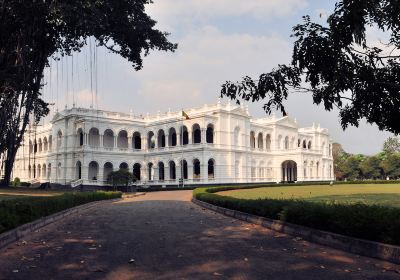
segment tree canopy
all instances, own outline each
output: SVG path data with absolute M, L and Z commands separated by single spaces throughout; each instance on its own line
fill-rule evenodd
M 294 27 L 292 36 L 295 40 L 293 48 L 292 60 L 289 65 L 279 65 L 269 73 L 261 74 L 257 80 L 247 76 L 242 81 L 234 82 L 228 81 L 222 87 L 220 96 L 226 96 L 238 102 L 242 100 L 254 102 L 265 99 L 264 109 L 268 113 L 275 109 L 281 110 L 285 114 L 284 102 L 288 97 L 289 93 L 304 92 L 312 95 L 314 104 L 322 104 L 328 112 L 334 108 L 338 108 L 341 125 L 344 129 L 350 125 L 358 126 L 361 119 L 365 119 L 370 123 L 374 123 L 382 130 L 386 130 L 396 133 L 400 133 L 400 82 L 399 48 L 400 44 L 400 5 L 398 0 L 341 0 L 336 3 L 334 11 L 328 18 L 326 26 L 311 21 L 310 16 L 305 16 L 302 22 Z M 387 34 L 388 40 L 379 46 L 370 43 L 365 33 L 368 27 L 377 29 Z
M 167 40 L 168 34 L 155 28 L 156 22 L 145 13 L 145 5 L 150 4 L 152 0 L 89 0 L 77 1 L 57 0 L 25 1 L 11 0 L 9 1 L 0 1 L 0 106 L 1 110 L 0 121 L 0 156 L 5 163 L 5 184 L 9 183 L 15 155 L 31 117 L 36 121 L 48 113 L 48 104 L 41 99 L 42 80 L 44 68 L 49 65 L 49 60 L 78 51 L 85 45 L 89 37 L 94 37 L 98 45 L 104 47 L 131 62 L 135 70 L 141 70 L 144 56 L 148 55 L 150 50 L 174 51 L 177 46 Z

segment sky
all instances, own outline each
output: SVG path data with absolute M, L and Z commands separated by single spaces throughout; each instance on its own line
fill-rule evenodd
M 154 4 L 147 5 L 146 10 L 157 22 L 157 28 L 170 33 L 169 40 L 178 44 L 178 49 L 173 53 L 159 52 L 155 51 L 145 58 L 143 70 L 135 71 L 129 63 L 121 58 L 102 49 L 88 46 L 80 53 L 57 62 L 52 62 L 50 68 L 46 70 L 44 96 L 47 101 L 54 102 L 53 111 L 62 109 L 75 103 L 79 107 L 89 107 L 92 103 L 95 108 L 139 114 L 162 112 L 200 106 L 217 102 L 222 84 L 227 80 L 236 81 L 247 75 L 256 78 L 262 73 L 269 72 L 279 64 L 288 63 L 291 57 L 292 47 L 291 31 L 293 26 L 301 22 L 303 15 L 310 15 L 313 20 L 323 22 L 334 7 L 334 1 L 328 0 L 245 0 L 154 0 Z M 289 115 L 297 120 L 301 126 L 310 126 L 315 122 L 328 129 L 333 141 L 341 143 L 346 152 L 372 154 L 379 152 L 385 139 L 391 135 L 363 122 L 356 128 L 352 127 L 343 131 L 340 125 L 337 111 L 326 112 L 323 108 L 314 105 L 310 96 L 306 94 L 292 93 L 285 104 Z M 264 117 L 263 102 L 249 104 L 252 117 Z

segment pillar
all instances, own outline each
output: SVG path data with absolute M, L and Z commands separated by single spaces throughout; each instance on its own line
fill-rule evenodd
M 201 143 L 206 143 L 206 129 L 205 128 L 201 128 Z

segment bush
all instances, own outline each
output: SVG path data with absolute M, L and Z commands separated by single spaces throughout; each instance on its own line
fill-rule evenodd
M 15 187 L 19 187 L 21 184 L 20 178 L 18 177 L 16 177 L 12 183 L 13 186 Z
M 369 240 L 397 245 L 400 245 L 400 209 L 376 205 L 354 204 L 340 204 L 329 202 L 311 202 L 299 200 L 279 199 L 257 199 L 255 200 L 234 198 L 215 194 L 217 192 L 225 190 L 238 189 L 238 187 L 219 187 L 215 188 L 199 188 L 193 191 L 193 195 L 196 199 L 219 206 L 260 216 L 273 219 L 336 233 Z M 250 188 L 255 186 L 247 186 L 246 188 Z
M 60 211 L 90 202 L 118 198 L 120 198 L 122 194 L 119 192 L 99 192 L 75 193 L 67 193 L 62 195 L 49 197 L 26 197 L 0 201 L 0 233 L 14 228 L 26 223 L 29 223 L 42 217 L 50 215 Z

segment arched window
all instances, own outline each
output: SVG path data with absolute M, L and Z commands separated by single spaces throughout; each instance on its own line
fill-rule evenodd
M 304 161 L 304 178 L 307 178 L 307 161 Z
M 38 149 L 39 153 L 41 153 L 43 149 L 42 142 L 41 138 L 39 138 L 38 143 Z
M 32 176 L 32 172 L 30 164 L 28 167 L 28 177 L 30 180 Z
M 44 137 L 43 142 L 43 147 L 44 151 L 47 151 L 48 149 L 48 144 L 47 137 Z
M 33 178 L 35 179 L 37 176 L 36 171 L 36 167 L 37 166 L 33 165 Z
M 200 180 L 201 176 L 200 161 L 198 159 L 194 159 L 193 162 L 193 179 L 196 180 Z
M 114 132 L 110 129 L 108 129 L 104 131 L 103 142 L 103 146 L 107 148 L 113 148 L 114 146 Z
M 156 140 L 155 137 L 154 133 L 151 131 L 149 132 L 148 133 L 148 149 L 154 149 L 155 147 Z
M 158 140 L 157 144 L 158 142 L 158 148 L 162 148 L 165 147 L 166 142 L 165 141 L 165 135 L 164 130 L 160 129 L 158 132 L 158 137 L 156 138 L 158 138 L 157 142 Z
M 34 147 L 33 145 L 34 150 L 33 148 L 35 154 L 36 152 L 37 154 L 38 148 L 38 147 L 36 139 L 34 141 Z
M 250 147 L 251 149 L 255 149 L 255 134 L 252 130 L 250 133 Z
M 141 165 L 139 163 L 135 163 L 133 167 L 133 174 L 134 180 L 139 181 L 141 180 Z
M 48 164 L 47 172 L 48 174 L 47 176 L 50 180 L 51 176 L 51 170 L 52 166 L 51 168 L 51 163 Z
M 301 141 L 302 140 L 298 139 L 298 146 L 300 149 L 301 145 Z
M 63 137 L 62 132 L 60 129 L 57 134 L 57 149 L 61 148 L 62 144 L 62 135 Z
M 113 172 L 113 164 L 109 162 L 107 162 L 104 164 L 103 171 L 103 176 L 104 180 L 108 180 L 108 177 L 111 172 Z
M 267 134 L 266 139 L 266 150 L 269 151 L 271 150 L 271 135 L 269 134 Z
M 188 179 L 188 167 L 187 162 L 188 161 L 185 160 L 181 161 L 181 178 L 186 179 Z
M 29 140 L 29 154 L 32 154 L 33 152 L 33 145 L 31 140 Z
M 289 138 L 287 135 L 285 138 L 285 144 L 284 142 L 285 148 L 287 151 L 289 148 Z
M 39 163 L 37 166 L 37 178 L 40 178 L 41 176 L 41 166 Z
M 82 179 L 82 166 L 80 161 L 77 161 L 76 164 L 76 166 L 75 179 Z
M 303 140 L 303 149 L 306 149 L 307 147 L 306 140 Z
M 119 169 L 122 169 L 128 171 L 129 169 L 129 167 L 127 163 L 126 162 L 122 162 L 119 167 Z
M 89 131 L 89 137 L 88 141 L 90 146 L 95 147 L 99 147 L 100 145 L 100 139 L 99 130 L 96 128 L 91 128 Z M 113 143 L 112 144 L 113 146 Z
M 182 145 L 187 145 L 189 142 L 189 138 L 188 131 L 186 126 L 182 126 L 180 130 L 181 132 L 182 141 Z
M 214 179 L 215 177 L 215 163 L 214 159 L 210 159 L 208 162 L 208 179 Z
M 97 181 L 98 177 L 98 172 L 99 166 L 98 168 L 98 163 L 94 161 L 90 162 L 89 164 L 88 179 L 93 181 Z
M 210 123 L 207 127 L 206 134 L 206 142 L 209 143 L 214 143 L 214 126 L 211 124 Z
M 264 134 L 260 133 L 258 135 L 258 141 L 257 139 L 258 144 L 258 148 L 261 149 L 263 149 L 263 135 Z
M 117 140 L 117 144 L 118 148 L 127 149 L 128 147 L 128 136 L 127 131 L 123 130 L 121 130 L 118 134 Z
M 252 160 L 251 165 L 251 177 L 252 179 L 256 178 L 256 161 L 254 160 Z
M 175 180 L 176 178 L 176 166 L 174 161 L 170 161 L 169 164 L 169 176 L 170 180 Z
M 135 132 L 134 134 L 133 132 L 133 138 L 132 136 L 133 142 L 133 149 L 140 150 L 141 148 L 141 134 L 139 132 Z
M 320 165 L 318 161 L 316 164 L 316 177 L 317 177 L 321 176 L 319 175 L 320 171 L 319 173 Z
M 77 140 L 78 146 L 83 146 L 84 144 L 84 136 L 83 132 L 81 128 L 79 128 L 77 132 Z
M 194 124 L 192 128 L 193 138 L 193 144 L 196 144 L 201 143 L 201 133 L 200 126 L 198 124 Z
M 312 147 L 312 142 L 310 140 L 308 143 L 308 149 L 310 150 Z
M 46 164 L 43 164 L 42 169 L 42 178 L 46 178 L 47 177 Z
M 52 149 L 52 143 L 53 139 L 52 141 L 52 135 L 50 135 L 49 138 L 49 151 L 53 150 Z
M 153 163 L 148 163 L 148 179 L 149 181 L 153 181 L 154 177 L 154 174 Z
M 62 171 L 62 165 L 60 161 L 57 166 L 56 174 L 56 178 L 58 179 L 62 179 L 63 174 Z
M 165 179 L 165 175 L 164 164 L 163 162 L 159 162 L 158 165 L 159 177 L 159 181 L 164 181 Z
M 169 130 L 168 141 L 168 145 L 171 147 L 173 147 L 177 145 L 177 136 L 175 128 L 170 128 Z

